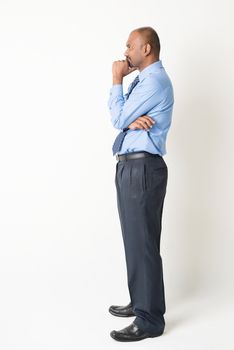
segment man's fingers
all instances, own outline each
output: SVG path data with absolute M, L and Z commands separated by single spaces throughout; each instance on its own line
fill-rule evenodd
M 145 130 L 149 130 L 155 123 L 154 119 L 146 115 L 139 117 L 127 127 L 131 128 L 129 129 L 135 130 L 136 128 L 138 129 Z
M 134 130 L 138 128 L 138 127 L 135 123 L 131 123 L 128 127 L 129 129 Z
M 145 122 L 138 119 L 138 120 L 134 122 L 142 129 L 147 129 L 147 131 L 149 127 L 148 126 L 146 122 L 145 124 Z
M 147 118 L 145 119 L 151 122 L 151 124 L 153 124 L 155 123 L 154 119 L 146 115 L 144 115 L 140 118 Z
M 152 118 L 144 116 L 142 116 L 138 118 L 138 120 L 143 122 L 145 125 L 146 126 L 150 128 L 152 127 L 155 122 L 154 121 Z
M 128 127 L 133 130 L 138 129 L 144 129 L 144 127 L 137 121 L 135 121 L 131 123 Z

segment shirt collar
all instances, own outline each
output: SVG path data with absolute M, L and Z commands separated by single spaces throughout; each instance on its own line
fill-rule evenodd
M 154 62 L 143 69 L 139 74 L 139 81 L 142 81 L 145 76 L 152 72 L 159 71 L 162 67 L 163 69 L 162 60 L 158 59 L 160 60 Z

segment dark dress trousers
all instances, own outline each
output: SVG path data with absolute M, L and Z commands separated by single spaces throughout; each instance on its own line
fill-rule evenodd
M 134 322 L 143 330 L 152 334 L 164 329 L 165 325 L 164 314 L 166 310 L 165 306 L 165 302 L 162 259 L 160 253 L 160 245 L 162 213 L 167 184 L 168 173 L 168 169 L 163 157 L 158 154 L 151 155 L 148 157 L 133 159 L 118 160 L 116 164 L 115 183 L 117 194 L 117 202 L 125 253 L 126 262 L 128 287 L 133 310 L 136 316 Z

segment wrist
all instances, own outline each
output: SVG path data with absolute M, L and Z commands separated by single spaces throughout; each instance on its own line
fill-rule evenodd
M 121 77 L 113 76 L 113 84 L 122 84 L 123 82 L 123 77 Z

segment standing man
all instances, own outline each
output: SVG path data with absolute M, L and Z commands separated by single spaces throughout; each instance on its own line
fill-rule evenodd
M 113 82 L 108 102 L 112 125 L 120 131 L 114 143 L 112 150 L 117 159 L 115 181 L 117 196 L 117 202 L 125 252 L 130 303 L 125 306 L 112 305 L 109 309 L 110 313 L 116 316 L 127 317 L 136 316 L 133 322 L 128 326 L 118 331 L 114 330 L 110 333 L 111 337 L 119 341 L 135 341 L 150 337 L 160 336 L 164 331 L 165 325 L 164 314 L 166 310 L 165 302 L 162 261 L 160 251 L 161 223 L 164 199 L 166 192 L 168 169 L 163 157 L 166 153 L 166 137 L 170 126 L 174 101 L 172 84 L 159 58 L 160 48 L 160 42 L 156 31 L 150 27 L 140 27 L 131 32 L 127 41 L 125 55 L 126 59 L 113 62 L 112 68 Z M 139 73 L 129 87 L 127 93 L 123 95 L 123 77 L 137 69 Z

